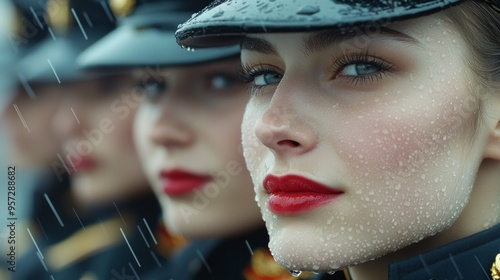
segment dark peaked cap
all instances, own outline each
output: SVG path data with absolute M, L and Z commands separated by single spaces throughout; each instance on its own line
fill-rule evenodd
M 138 1 L 132 0 L 118 1 L 110 0 L 111 5 L 114 9 L 115 14 L 124 14 L 129 16 L 121 19 L 121 25 L 114 31 L 91 47 L 79 57 L 78 62 L 83 69 L 90 70 L 117 69 L 153 66 L 182 66 L 205 63 L 225 58 L 237 56 L 239 52 L 238 46 L 202 50 L 191 52 L 178 46 L 175 39 L 175 31 L 180 23 L 184 22 L 194 13 L 202 9 L 212 1 L 208 0 L 187 1 L 173 0 L 150 0 Z M 122 4 L 117 6 L 112 3 L 119 2 Z
M 95 78 L 96 74 L 90 75 L 81 71 L 77 68 L 76 59 L 81 52 L 115 28 L 116 24 L 116 20 L 105 2 L 94 0 L 49 0 L 45 12 L 45 27 L 49 32 L 50 36 L 31 50 L 29 54 L 23 58 L 20 64 L 19 72 L 29 82 L 56 83 L 72 82 L 86 79 Z
M 218 46 L 238 43 L 244 34 L 251 33 L 282 32 L 298 32 L 315 31 L 356 25 L 373 22 L 383 23 L 418 17 L 436 12 L 459 3 L 464 0 L 326 0 L 262 0 L 258 1 L 240 0 L 229 0 L 225 1 L 217 1 L 196 15 L 181 26 L 176 33 L 177 40 L 180 45 L 197 48 Z

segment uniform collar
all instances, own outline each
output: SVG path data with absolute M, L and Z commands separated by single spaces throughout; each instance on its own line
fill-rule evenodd
M 497 254 L 500 254 L 500 224 L 489 229 L 459 240 L 453 242 L 420 255 L 414 257 L 390 264 L 389 269 L 389 280 L 402 279 L 466 279 L 491 279 L 491 268 Z

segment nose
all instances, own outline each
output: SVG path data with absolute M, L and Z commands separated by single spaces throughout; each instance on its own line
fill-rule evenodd
M 301 102 L 295 102 L 287 99 L 293 99 L 291 95 L 280 96 L 279 86 L 268 107 L 257 121 L 255 127 L 255 133 L 260 142 L 270 149 L 278 156 L 282 156 L 291 155 L 296 156 L 308 153 L 318 144 L 318 138 L 312 123 L 300 116 L 307 116 L 307 111 L 301 108 Z
M 194 135 L 189 126 L 183 118 L 181 113 L 182 108 L 175 106 L 175 102 L 170 102 L 170 100 L 166 100 L 162 102 L 159 114 L 154 123 L 149 133 L 149 139 L 154 143 L 169 148 L 180 148 L 189 146 L 194 140 Z
M 52 128 L 56 135 L 60 139 L 66 139 L 70 136 L 79 132 L 79 128 L 81 127 L 81 121 L 78 115 L 83 116 L 84 114 L 80 108 L 71 106 L 71 102 L 67 102 L 67 100 L 62 100 L 53 116 L 52 124 Z

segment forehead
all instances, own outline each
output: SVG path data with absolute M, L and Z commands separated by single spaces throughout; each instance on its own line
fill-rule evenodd
M 284 46 L 295 46 L 304 49 L 310 49 L 310 43 L 322 39 L 323 43 L 327 41 L 331 44 L 338 44 L 344 41 L 358 37 L 374 39 L 387 39 L 409 43 L 418 43 L 426 40 L 427 36 L 448 30 L 453 29 L 453 25 L 443 12 L 440 12 L 429 16 L 392 23 L 384 24 L 373 23 L 361 26 L 349 27 L 341 29 L 334 29 L 311 32 L 250 34 L 246 36 L 242 43 L 242 51 L 251 51 L 255 50 L 255 43 L 259 45 L 259 52 L 263 52 L 267 54 L 272 54 L 271 46 L 275 47 Z M 268 42 L 267 46 L 264 46 L 258 42 Z

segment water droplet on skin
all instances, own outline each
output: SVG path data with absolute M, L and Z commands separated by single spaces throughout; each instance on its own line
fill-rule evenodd
M 298 15 L 312 15 L 317 13 L 321 10 L 320 9 L 318 6 L 310 5 L 306 5 L 308 6 L 304 6 L 300 7 L 298 11 L 297 12 Z
M 300 276 L 302 272 L 298 270 L 292 270 L 289 272 L 293 275 L 291 276 L 298 277 Z

